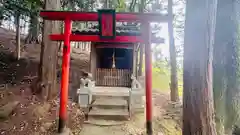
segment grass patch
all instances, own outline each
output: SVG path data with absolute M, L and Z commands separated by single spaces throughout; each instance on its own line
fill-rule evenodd
M 178 81 L 178 88 L 179 96 L 183 96 L 183 81 L 182 76 L 179 76 L 180 79 Z
M 153 66 L 152 73 L 152 85 L 153 91 L 158 92 L 170 92 L 170 86 L 169 88 L 170 78 L 170 70 L 168 69 L 164 69 L 154 68 Z M 182 75 L 183 75 L 182 71 L 178 71 L 178 86 L 179 96 L 182 96 L 183 94 L 183 79 Z M 143 62 L 143 73 L 145 73 L 145 62 Z
M 155 68 L 153 68 L 152 75 L 152 81 L 153 89 L 157 92 L 170 92 L 169 84 L 170 82 L 170 72 L 168 71 L 164 71 L 164 72 L 159 69 Z M 178 73 L 178 86 L 179 96 L 182 96 L 183 94 L 183 84 L 182 73 Z
M 166 72 L 161 72 L 159 69 L 153 68 L 152 77 L 152 85 L 153 89 L 158 90 L 164 92 L 169 92 L 170 88 L 169 87 L 170 79 L 170 75 Z

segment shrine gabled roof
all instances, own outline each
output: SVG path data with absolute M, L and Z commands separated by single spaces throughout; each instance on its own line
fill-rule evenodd
M 129 25 L 117 24 L 116 27 L 116 36 L 140 36 L 141 34 L 139 24 L 133 25 Z M 72 30 L 72 34 L 79 35 L 77 34 L 82 35 L 80 34 L 89 35 L 99 35 L 99 31 L 98 24 L 96 25 L 96 24 L 89 27 L 82 29 L 78 29 Z M 155 37 L 157 36 L 153 33 L 152 34 L 152 38 L 154 43 L 163 43 L 165 42 L 163 38 L 159 37 Z
M 140 33 L 140 29 L 139 26 L 131 26 L 117 25 L 116 28 L 116 35 L 119 36 L 138 36 L 142 33 Z M 86 34 L 90 35 L 95 34 L 99 34 L 99 30 L 98 25 L 95 25 L 82 29 L 73 30 L 72 33 L 75 34 Z

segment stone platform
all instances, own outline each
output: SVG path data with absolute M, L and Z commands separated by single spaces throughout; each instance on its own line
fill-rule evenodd
M 114 118 L 112 119 L 119 118 L 130 119 L 133 113 L 141 111 L 144 112 L 143 102 L 142 98 L 144 95 L 144 93 L 142 89 L 123 87 L 101 87 L 95 86 L 93 87 L 83 87 L 79 89 L 78 90 L 80 107 L 84 108 L 85 112 L 88 117 L 101 118 L 101 119 L 110 118 Z

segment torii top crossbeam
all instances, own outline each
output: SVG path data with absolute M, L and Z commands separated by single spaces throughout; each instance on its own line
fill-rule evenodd
M 63 20 L 68 19 L 74 21 L 98 21 L 98 16 L 97 12 L 86 12 L 68 11 L 41 11 L 40 16 L 47 20 Z M 120 13 L 116 13 L 116 21 L 121 22 L 160 22 L 167 22 L 168 20 L 168 15 L 164 15 L 157 13 Z
M 67 109 L 69 77 L 70 59 L 70 41 L 77 41 L 108 42 L 128 42 L 132 43 L 139 42 L 145 43 L 145 74 L 146 80 L 145 78 L 146 84 L 146 126 L 148 135 L 152 135 L 152 90 L 152 75 L 151 52 L 151 41 L 150 34 L 151 36 L 149 25 L 150 22 L 168 22 L 168 16 L 160 14 L 152 13 L 143 13 L 145 14 L 137 13 L 115 13 L 115 10 L 103 10 L 99 10 L 99 12 L 87 12 L 65 11 L 41 11 L 40 14 L 41 17 L 46 20 L 60 20 L 64 21 L 65 25 L 65 30 L 63 34 L 56 34 L 50 35 L 50 39 L 56 41 L 64 41 L 63 51 L 62 68 L 61 89 L 60 100 L 59 123 L 59 132 L 63 132 L 63 131 L 67 117 Z M 75 35 L 71 34 L 71 21 L 99 21 L 99 25 L 100 33 L 99 35 Z M 119 22 L 140 22 L 142 31 L 141 36 L 116 36 L 116 32 L 115 25 L 116 21 Z M 102 16 L 102 13 L 106 13 L 106 11 L 113 12 L 110 16 L 106 14 Z
M 46 20 L 59 20 L 66 21 L 64 20 L 79 21 L 99 21 L 99 14 L 96 12 L 86 12 L 66 11 L 43 11 L 39 13 L 41 17 Z M 168 19 L 168 17 L 169 16 L 155 13 L 116 13 L 115 20 L 113 21 L 122 22 L 139 22 L 143 23 L 156 22 L 166 22 Z M 138 42 L 143 43 L 144 41 L 144 37 L 142 36 L 117 36 L 113 39 L 103 40 L 105 39 L 100 39 L 99 35 L 75 35 L 71 34 L 70 37 L 70 41 L 75 41 L 90 42 L 88 41 L 97 42 L 116 42 L 127 43 L 125 42 L 138 43 Z M 61 34 L 53 34 L 49 36 L 52 41 L 64 41 L 64 39 L 65 35 Z

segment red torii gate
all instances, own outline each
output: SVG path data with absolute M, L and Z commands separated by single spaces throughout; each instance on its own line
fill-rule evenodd
M 68 90 L 69 81 L 70 55 L 70 41 L 76 41 L 107 42 L 120 42 L 124 43 L 127 42 L 136 43 L 138 42 L 145 43 L 145 65 L 146 87 L 146 127 L 148 135 L 152 135 L 153 131 L 152 130 L 152 78 L 151 45 L 151 41 L 149 23 L 152 22 L 167 22 L 169 16 L 153 13 L 147 13 L 143 14 L 139 13 L 117 13 L 113 10 L 99 10 L 99 12 L 87 12 L 65 11 L 41 11 L 40 16 L 47 20 L 59 20 L 64 21 L 65 25 L 65 29 L 63 34 L 54 34 L 50 35 L 50 39 L 54 41 L 64 41 L 62 65 L 62 70 L 61 89 L 60 100 L 59 123 L 59 127 L 58 131 L 61 133 L 65 127 L 65 123 L 67 118 L 67 112 Z M 72 21 L 98 21 L 103 24 L 109 23 L 107 25 L 113 26 L 110 29 L 104 29 L 106 35 L 100 32 L 101 36 L 97 35 L 75 35 L 71 34 L 71 25 Z M 142 34 L 139 36 L 117 36 L 114 34 L 115 30 L 115 21 L 122 22 L 138 22 L 142 23 L 141 28 Z M 102 19 L 102 15 L 106 15 L 104 20 Z M 101 28 L 102 30 L 101 24 L 99 24 Z M 109 12 L 111 14 L 109 17 Z

